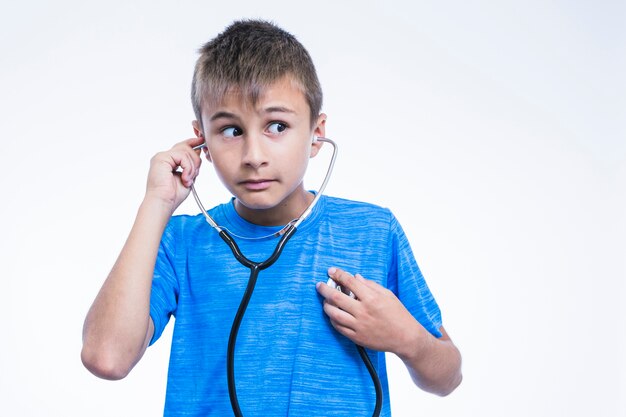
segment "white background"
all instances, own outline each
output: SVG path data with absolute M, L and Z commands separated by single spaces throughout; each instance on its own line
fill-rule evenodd
M 0 416 L 156 416 L 162 414 L 171 328 L 123 382 L 99 381 L 83 368 L 79 358 L 83 318 L 122 246 L 142 196 L 150 156 L 192 135 L 189 87 L 197 49 L 235 19 L 249 17 L 269 18 L 296 35 L 313 55 L 325 93 L 324 111 L 328 114 L 327 134 L 341 145 L 339 160 L 326 193 L 390 206 L 404 226 L 425 276 L 443 311 L 444 324 L 463 353 L 464 383 L 450 396 L 442 399 L 415 389 L 400 362 L 389 358 L 394 416 L 626 416 L 626 126 L 626 4 L 618 1 L 441 2 L 285 1 L 170 2 L 162 1 L 40 1 L 4 2 L 0 8 L 0 151 L 2 156 L 0 238 L 0 285 L 2 314 L 0 334 Z M 208 163 L 202 175 L 206 205 L 226 201 Z M 186 201 L 179 212 L 196 212 L 191 200 Z M 315 189 L 316 178 L 304 184 Z M 311 165 L 325 165 L 322 157 Z

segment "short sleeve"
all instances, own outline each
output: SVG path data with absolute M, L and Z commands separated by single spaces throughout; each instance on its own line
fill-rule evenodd
M 171 316 L 176 311 L 179 289 L 175 266 L 175 254 L 176 244 L 175 225 L 171 219 L 170 222 L 164 231 L 161 240 L 155 265 L 153 276 L 150 303 L 150 315 L 153 321 L 155 327 L 153 336 L 150 342 L 150 346 L 157 341 L 168 323 Z
M 418 266 L 408 240 L 401 226 L 393 214 L 390 222 L 389 237 L 390 241 L 388 286 L 395 294 L 411 314 L 433 335 L 438 338 L 442 336 L 440 329 L 442 322 L 440 309 L 425 280 Z

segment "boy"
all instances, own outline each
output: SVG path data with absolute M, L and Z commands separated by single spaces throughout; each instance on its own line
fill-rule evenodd
M 208 211 L 218 224 L 234 236 L 243 254 L 251 260 L 266 260 L 273 252 L 278 239 L 269 237 L 303 213 L 315 196 L 302 185 L 309 157 L 315 157 L 323 143 L 313 138 L 325 136 L 326 115 L 321 113 L 322 93 L 313 64 L 306 50 L 292 35 L 265 21 L 237 21 L 201 49 L 193 77 L 192 98 L 196 119 L 192 124 L 196 136 L 152 157 L 145 194 L 130 235 L 85 320 L 82 361 L 97 376 L 109 379 L 123 379 L 140 359 L 148 345 L 157 341 L 172 314 L 176 317 L 171 352 L 165 410 L 167 416 L 232 416 L 226 373 L 227 345 L 231 326 L 250 275 L 202 216 L 171 216 L 188 194 L 201 165 L 199 146 L 205 144 L 204 154 L 234 199 Z M 418 387 L 443 396 L 453 391 L 461 381 L 460 354 L 441 325 L 440 312 L 418 268 L 403 231 L 389 210 L 368 204 L 323 196 L 287 243 L 275 264 L 261 272 L 239 330 L 235 354 L 236 389 L 242 413 L 249 416 L 371 416 L 376 397 L 368 371 L 359 357 L 356 345 L 365 347 L 381 382 L 383 394 L 382 416 L 391 415 L 384 352 L 392 352 L 402 359 Z M 329 277 L 345 290 L 339 292 L 324 283 Z

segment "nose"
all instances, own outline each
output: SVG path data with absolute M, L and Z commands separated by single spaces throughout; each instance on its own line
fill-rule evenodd
M 268 163 L 266 138 L 261 135 L 250 134 L 245 138 L 244 143 L 242 159 L 243 164 L 256 169 Z

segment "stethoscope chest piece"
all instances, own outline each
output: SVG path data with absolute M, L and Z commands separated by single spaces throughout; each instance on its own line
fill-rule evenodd
M 347 295 L 349 295 L 351 298 L 356 299 L 356 297 L 353 293 L 353 292 L 341 287 L 341 286 L 336 283 L 332 278 L 328 278 L 327 285 L 332 288 L 342 292 Z

